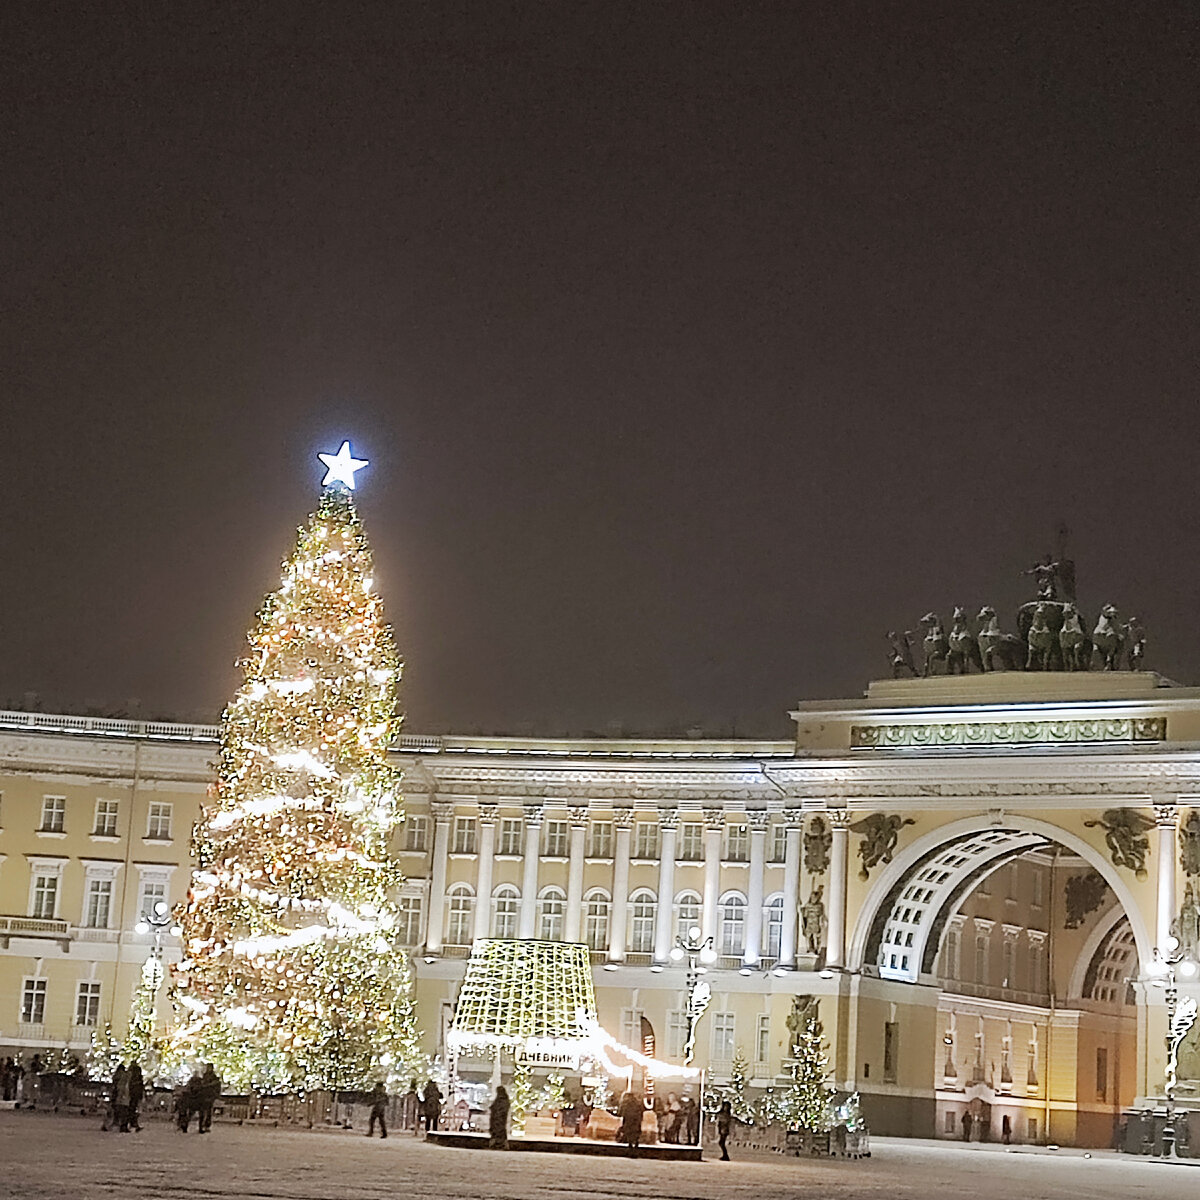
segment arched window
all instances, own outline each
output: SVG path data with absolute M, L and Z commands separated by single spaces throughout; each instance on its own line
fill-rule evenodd
M 743 953 L 744 941 L 746 899 L 738 893 L 728 893 L 720 900 L 720 936 L 719 940 L 720 954 L 728 956 L 739 956 Z
M 784 905 L 782 894 L 775 894 L 765 901 L 763 911 L 763 924 L 764 936 L 763 957 L 778 959 L 780 952 Z
M 702 909 L 701 899 L 699 895 L 691 891 L 685 891 L 678 894 L 675 901 L 675 931 L 678 936 L 687 939 L 691 928 L 700 926 Z
M 959 958 L 960 936 L 957 929 L 952 928 L 946 932 L 943 962 L 943 976 L 948 979 L 957 979 L 959 972 Z
M 637 953 L 649 953 L 653 950 L 655 918 L 657 905 L 655 893 L 648 889 L 641 889 L 633 894 L 630 900 L 630 951 Z
M 550 887 L 543 890 L 538 901 L 538 937 L 542 940 L 561 940 L 565 906 L 565 895 L 559 888 Z
M 492 936 L 497 938 L 511 939 L 516 937 L 520 897 L 517 889 L 511 885 L 502 885 L 494 892 L 493 907 Z
M 475 897 L 469 885 L 462 883 L 452 885 L 448 892 L 448 915 L 446 941 L 449 945 L 466 946 L 472 943 L 473 917 Z
M 584 932 L 585 942 L 591 950 L 602 951 L 608 947 L 610 900 L 607 892 L 598 888 L 588 892 L 584 899 Z

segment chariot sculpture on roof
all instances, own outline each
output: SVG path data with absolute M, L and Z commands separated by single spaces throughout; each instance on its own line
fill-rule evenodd
M 1021 574 L 1034 578 L 1037 596 L 1021 605 L 1015 614 L 1016 633 L 1002 631 L 994 606 L 982 605 L 973 623 L 965 607 L 955 607 L 949 634 L 936 610 L 921 617 L 923 659 L 919 672 L 912 651 L 913 630 L 888 633 L 889 661 L 894 678 L 991 672 L 1001 670 L 1036 671 L 1143 670 L 1146 643 L 1146 631 L 1135 615 L 1122 622 L 1119 610 L 1111 604 L 1101 606 L 1093 626 L 1077 603 L 1075 565 L 1065 552 L 1066 529 L 1060 529 L 1058 554 L 1048 554 Z

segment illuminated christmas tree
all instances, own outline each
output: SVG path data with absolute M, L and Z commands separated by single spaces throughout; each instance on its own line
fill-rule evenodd
M 405 1077 L 419 1066 L 408 958 L 395 942 L 400 873 L 390 853 L 391 836 L 400 819 L 399 778 L 386 755 L 399 727 L 396 698 L 401 665 L 374 586 L 371 554 L 352 497 L 354 471 L 363 465 L 344 444 L 338 455 L 321 455 L 329 469 L 319 504 L 284 564 L 281 587 L 265 599 L 241 664 L 245 680 L 223 715 L 217 786 L 192 834 L 196 864 L 188 900 L 180 913 L 185 948 L 176 995 L 181 1017 L 175 1048 L 192 1058 L 213 1061 L 228 1087 L 349 1089 L 370 1085 L 376 1078 Z
M 158 992 L 163 980 L 163 965 L 158 956 L 152 954 L 145 961 L 138 986 L 135 990 L 131 1005 L 128 1029 L 122 1050 L 123 1061 L 140 1063 L 147 1077 L 153 1079 L 157 1073 L 159 1053 L 159 1040 L 156 1036 Z
M 814 1002 L 806 1008 L 803 1021 L 794 1036 L 792 1058 L 788 1065 L 791 1080 L 776 1102 L 780 1116 L 789 1127 L 822 1133 L 830 1129 L 833 1119 L 834 1088 L 829 1080 L 829 1067 L 823 1027 L 818 1015 L 818 1005 Z

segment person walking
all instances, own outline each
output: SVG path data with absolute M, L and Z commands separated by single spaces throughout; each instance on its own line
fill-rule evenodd
M 386 1139 L 388 1135 L 385 1120 L 388 1097 L 383 1081 L 377 1081 L 369 1097 L 371 1104 L 367 1137 L 372 1137 L 377 1120 L 379 1125 L 382 1139 Z
M 963 1139 L 966 1142 L 970 1142 L 972 1133 L 973 1117 L 969 1111 L 964 1111 L 961 1120 Z
M 625 1092 L 619 1105 L 618 1113 L 621 1118 L 620 1139 L 630 1146 L 630 1155 L 637 1157 L 639 1150 L 644 1106 L 640 1095 L 632 1090 Z
M 489 1144 L 491 1148 L 504 1150 L 508 1148 L 508 1124 L 510 1108 L 510 1101 L 506 1090 L 503 1085 L 499 1085 L 489 1110 Z
M 718 1140 L 721 1151 L 720 1161 L 730 1161 L 727 1146 L 727 1141 L 732 1128 L 733 1117 L 730 1100 L 722 1101 L 717 1117 Z
M 176 1095 L 175 1108 L 176 1119 L 179 1130 L 184 1133 L 188 1132 L 192 1115 L 198 1110 L 200 1093 L 202 1088 L 201 1075 L 195 1071 L 186 1084 L 178 1090 Z
M 129 1133 L 131 1085 L 131 1072 L 123 1063 L 114 1075 L 113 1084 L 113 1097 L 114 1119 L 122 1133 Z
M 129 1072 L 129 1100 L 128 1123 L 133 1130 L 139 1133 L 142 1129 L 139 1117 L 139 1111 L 145 1095 L 145 1087 L 142 1069 L 139 1063 L 135 1062 L 131 1066 Z
M 402 1130 L 409 1130 L 415 1135 L 419 1132 L 421 1121 L 421 1114 L 422 1104 L 417 1088 L 417 1083 L 414 1078 L 410 1083 L 408 1092 L 402 1097 L 400 1112 L 400 1122 Z
M 208 1063 L 201 1077 L 197 1100 L 198 1132 L 202 1134 L 210 1132 L 215 1104 L 221 1093 L 221 1081 L 212 1063 Z
M 424 1091 L 422 1109 L 426 1133 L 437 1130 L 439 1125 L 442 1096 L 440 1090 L 435 1082 L 431 1079 L 426 1082 Z

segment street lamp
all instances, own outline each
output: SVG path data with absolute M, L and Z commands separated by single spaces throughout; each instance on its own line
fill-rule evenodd
M 1162 1140 L 1162 1157 L 1175 1157 L 1175 1100 L 1174 1093 L 1177 1082 L 1177 1063 L 1179 1046 L 1195 1021 L 1197 1014 L 1197 1000 L 1190 996 L 1179 999 L 1176 980 L 1178 975 L 1186 979 L 1194 978 L 1200 968 L 1195 960 L 1181 945 L 1177 937 L 1170 933 L 1166 940 L 1166 953 L 1156 946 L 1148 973 L 1159 977 L 1151 981 L 1154 986 L 1164 987 L 1167 1013 L 1165 1088 L 1166 1112 Z
M 183 929 L 172 921 L 169 906 L 164 900 L 157 900 L 148 911 L 143 912 L 133 928 L 136 933 L 142 935 L 152 932 L 154 945 L 153 952 L 155 958 L 161 959 L 164 934 L 168 932 L 175 937 L 181 936 Z
M 670 957 L 677 962 L 687 959 L 686 990 L 687 995 L 685 1013 L 687 1024 L 687 1033 L 684 1051 L 684 1064 L 690 1065 L 694 1056 L 696 1027 L 711 998 L 711 989 L 708 983 L 700 978 L 717 958 L 713 936 L 704 937 L 701 928 L 692 925 L 685 936 L 677 936 L 675 945 L 670 952 Z

